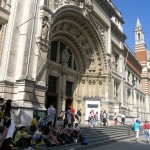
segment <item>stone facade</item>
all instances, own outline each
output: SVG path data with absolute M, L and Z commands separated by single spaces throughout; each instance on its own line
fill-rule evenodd
M 12 112 L 17 124 L 29 125 L 33 115 L 33 110 L 44 111 L 52 103 L 57 109 L 58 115 L 61 110 L 65 110 L 70 104 L 77 110 L 81 107 L 84 121 L 87 114 L 86 105 L 87 101 L 97 101 L 100 105 L 99 111 L 106 110 L 111 117 L 116 112 L 119 116 L 123 111 L 129 117 L 136 117 L 138 113 L 145 119 L 145 114 L 150 112 L 146 104 L 144 93 L 140 89 L 141 74 L 142 68 L 140 64 L 132 52 L 124 43 L 126 36 L 123 32 L 122 24 L 125 22 L 111 1 L 105 0 L 44 0 L 20 1 L 14 0 L 9 2 L 10 10 L 0 6 L 0 11 L 5 10 L 6 22 L 0 21 L 1 28 L 0 51 L 0 93 L 3 98 L 7 100 L 8 98 L 13 100 L 13 108 Z M 27 120 L 23 118 L 28 118 Z

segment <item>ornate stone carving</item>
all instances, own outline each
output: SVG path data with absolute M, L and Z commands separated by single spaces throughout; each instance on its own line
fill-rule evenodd
M 48 2 L 48 6 L 50 10 L 54 12 L 55 11 L 61 7 L 65 5 L 75 5 L 81 7 L 79 8 L 84 8 L 85 12 L 84 10 L 85 14 L 90 12 L 93 8 L 93 5 L 92 0 L 47 0 Z
M 87 82 L 84 80 L 81 81 L 83 85 L 84 84 Z
M 47 6 L 51 9 L 50 10 L 54 11 L 61 7 L 61 6 L 65 5 L 76 4 L 76 1 L 72 0 L 48 0 L 48 5 L 50 6 Z
M 48 12 L 42 8 L 40 13 L 41 23 L 42 21 L 41 26 L 41 31 L 39 31 L 40 33 L 38 34 L 40 34 L 37 38 L 37 44 L 40 50 L 44 51 L 42 52 L 47 52 L 49 50 L 50 44 L 49 40 L 50 26 L 52 22 L 52 14 Z
M 96 70 L 96 68 L 94 58 L 94 53 L 91 57 L 90 61 L 90 65 L 89 72 L 95 72 Z
M 50 24 L 49 26 L 48 20 L 49 20 L 47 16 L 44 16 L 42 24 L 42 28 L 41 37 L 43 40 L 49 40 Z
M 97 30 L 103 39 L 105 40 L 105 32 L 106 32 L 104 28 L 93 18 L 92 19 L 93 23 L 94 23 L 98 30 Z

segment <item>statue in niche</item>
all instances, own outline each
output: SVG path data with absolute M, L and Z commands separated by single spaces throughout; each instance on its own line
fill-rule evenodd
M 65 64 L 69 61 L 70 54 L 69 53 L 67 49 L 63 49 L 62 54 L 62 63 Z
M 49 39 L 49 34 L 50 26 L 48 21 L 49 21 L 48 17 L 46 16 L 44 16 L 42 24 L 42 31 L 41 35 L 42 39 L 47 40 Z
M 90 62 L 90 67 L 89 71 L 96 71 L 95 63 L 93 57 Z

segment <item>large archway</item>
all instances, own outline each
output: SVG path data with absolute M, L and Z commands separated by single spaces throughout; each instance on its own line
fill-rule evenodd
M 103 39 L 100 35 L 98 30 L 92 21 L 84 17 L 81 10 L 77 7 L 69 8 L 65 6 L 56 11 L 53 17 L 53 23 L 51 27 L 50 38 L 51 44 L 51 48 L 48 55 L 49 60 L 48 61 L 48 65 L 52 68 L 48 70 L 47 82 L 49 82 L 51 78 L 55 78 L 56 82 L 55 83 L 55 93 L 48 91 L 47 98 L 47 106 L 53 103 L 56 106 L 58 111 L 65 110 L 68 105 L 73 105 L 77 109 L 82 106 L 81 101 L 86 97 L 96 97 L 100 96 L 98 93 L 99 89 L 97 89 L 99 84 L 101 86 L 102 82 L 98 79 L 102 78 L 102 74 L 107 73 L 107 68 L 106 53 Z M 69 67 L 68 61 L 66 64 L 62 62 L 62 53 L 65 48 L 68 51 L 72 57 L 71 64 L 72 67 Z M 86 81 L 89 87 L 82 87 L 82 84 L 85 84 Z M 69 88 L 71 89 L 70 94 L 67 93 Z M 48 83 L 49 87 L 53 83 Z M 52 98 L 56 99 L 53 102 Z M 54 43 L 58 43 L 55 45 L 54 47 Z M 52 55 L 56 57 L 54 59 Z M 53 96 L 55 95 L 55 98 Z

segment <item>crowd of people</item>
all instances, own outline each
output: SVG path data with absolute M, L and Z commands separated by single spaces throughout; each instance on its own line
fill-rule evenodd
M 70 143 L 82 143 L 84 138 L 81 133 L 79 126 L 81 122 L 81 118 L 82 114 L 81 113 L 81 109 L 78 110 L 75 115 L 75 111 L 71 106 L 65 111 L 61 111 L 60 115 L 56 118 L 56 110 L 53 105 L 50 106 L 47 110 L 47 111 L 43 117 L 39 117 L 38 114 L 32 121 L 30 125 L 30 133 L 25 131 L 27 131 L 25 126 L 22 126 L 18 128 L 16 128 L 15 124 L 12 118 L 11 117 L 11 100 L 7 100 L 5 104 L 1 107 L 0 116 L 1 114 L 0 119 L 2 120 L 4 119 L 3 125 L 1 127 L 0 131 L 2 135 L 0 142 L 0 150 L 8 150 L 12 149 L 13 146 L 32 150 L 32 145 L 36 146 L 38 149 L 39 145 L 41 145 L 45 143 L 48 147 Z M 76 117 L 76 121 L 75 123 L 75 119 Z
M 49 108 L 48 108 L 46 113 L 43 117 L 39 117 L 38 114 L 32 121 L 30 125 L 30 130 L 32 134 L 28 134 L 25 127 L 23 126 L 20 127 L 16 129 L 15 123 L 11 117 L 11 106 L 12 100 L 7 100 L 2 106 L 0 112 L 0 121 L 4 120 L 3 121 L 3 125 L 0 128 L 0 133 L 3 133 L 0 142 L 0 150 L 5 150 L 12 149 L 13 146 L 27 148 L 31 150 L 31 146 L 34 145 L 37 147 L 40 145 L 45 143 L 48 147 L 50 146 L 54 146 L 63 144 L 72 143 L 83 142 L 83 135 L 82 135 L 80 130 L 79 125 L 81 122 L 81 118 L 82 114 L 80 108 L 75 114 L 75 111 L 73 107 L 69 106 L 67 110 L 65 111 L 61 111 L 61 112 L 56 119 L 56 110 L 52 104 Z M 94 110 L 91 110 L 88 117 L 88 123 L 91 127 L 95 126 L 100 125 L 104 126 L 109 125 L 109 114 L 105 111 L 101 111 L 99 115 L 98 111 L 94 113 Z M 131 129 L 136 133 L 136 141 L 138 141 L 139 135 L 140 130 L 142 129 L 145 134 L 147 143 L 149 142 L 150 134 L 150 124 L 146 120 L 143 126 L 143 128 L 141 128 L 141 120 L 139 116 L 138 115 L 136 119 L 132 119 L 131 125 Z M 115 126 L 118 122 L 121 123 L 121 125 L 125 125 L 125 115 L 123 112 L 120 117 L 121 118 L 120 122 L 118 120 L 118 117 L 116 113 L 114 113 L 113 118 Z M 0 99 L 1 102 L 4 99 Z
M 92 127 L 100 125 L 102 126 L 106 126 L 107 125 L 108 127 L 109 123 L 109 114 L 105 111 L 101 111 L 100 115 L 97 110 L 97 112 L 94 112 L 94 110 L 91 110 L 88 117 L 88 124 Z

